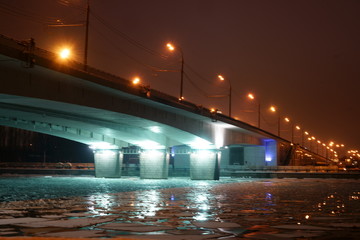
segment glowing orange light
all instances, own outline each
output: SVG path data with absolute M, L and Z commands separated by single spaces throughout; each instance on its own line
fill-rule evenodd
M 255 98 L 253 94 L 251 93 L 250 93 L 247 95 L 249 99 L 254 100 Z
M 225 79 L 222 75 L 218 75 L 218 78 L 222 81 L 226 80 Z
M 170 51 L 174 51 L 175 49 L 175 47 L 170 43 L 169 43 L 166 45 L 167 47 Z
M 270 111 L 275 112 L 276 112 L 276 108 L 273 106 L 271 106 L 270 109 Z
M 286 117 L 283 119 L 287 122 L 290 122 L 290 119 Z
M 296 126 L 296 129 L 298 130 L 302 129 L 298 126 Z
M 70 49 L 66 48 L 62 49 L 59 53 L 60 58 L 64 59 L 68 59 L 70 57 L 71 53 Z
M 139 77 L 135 77 L 132 82 L 133 82 L 134 85 L 138 84 L 140 82 L 140 78 Z

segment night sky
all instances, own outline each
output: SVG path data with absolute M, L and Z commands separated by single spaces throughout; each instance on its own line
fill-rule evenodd
M 356 0 L 253 0 L 249 1 L 235 0 L 90 0 L 89 58 L 87 63 L 92 66 L 128 79 L 138 76 L 142 78 L 142 83 L 171 95 L 179 97 L 180 67 L 181 51 L 169 52 L 165 46 L 169 41 L 182 49 L 185 65 L 184 96 L 186 100 L 208 107 L 215 107 L 228 115 L 229 80 L 232 87 L 232 116 L 254 125 L 257 125 L 257 103 L 261 106 L 261 126 L 272 133 L 277 133 L 277 115 L 268 111 L 270 104 L 277 106 L 281 117 L 289 117 L 293 122 L 323 142 L 345 144 L 347 149 L 360 149 L 359 132 L 360 104 L 360 14 L 360 1 Z M 34 38 L 38 47 L 57 52 L 60 46 L 69 45 L 72 49 L 73 57 L 79 61 L 83 60 L 85 27 L 81 26 L 55 27 L 50 25 L 84 24 L 86 17 L 86 0 L 0 0 L 0 33 L 18 40 Z M 289 139 L 291 125 L 281 119 L 281 136 Z M 257 98 L 256 104 L 250 102 L 246 96 L 251 91 Z M 221 73 L 225 78 L 225 82 L 220 82 L 216 76 Z M 299 142 L 300 134 L 296 131 L 295 140 Z

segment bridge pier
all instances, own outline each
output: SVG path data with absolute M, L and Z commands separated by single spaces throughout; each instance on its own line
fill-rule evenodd
M 190 178 L 193 180 L 219 180 L 219 170 L 220 172 L 219 165 L 219 154 L 217 149 L 205 149 L 207 150 L 201 149 L 202 150 L 197 149 L 193 149 L 191 154 L 190 155 Z
M 168 178 L 169 156 L 170 158 L 169 152 L 165 149 L 143 149 L 140 154 L 140 178 L 143 179 L 166 179 Z
M 100 178 L 120 178 L 121 176 L 121 171 L 123 159 L 123 155 L 118 149 L 114 150 L 104 149 L 97 149 L 95 150 L 94 150 L 95 172 L 95 177 Z

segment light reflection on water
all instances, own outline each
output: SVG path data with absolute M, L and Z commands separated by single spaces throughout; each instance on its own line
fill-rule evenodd
M 137 194 L 135 206 L 138 210 L 138 213 L 136 217 L 141 218 L 156 216 L 157 211 L 161 209 L 160 202 L 160 194 L 159 190 L 149 190 L 151 191 L 142 192 L 138 192 Z
M 224 185 L 212 184 L 206 181 L 194 182 L 191 187 L 178 189 L 156 189 L 118 194 L 93 195 L 86 198 L 89 204 L 88 212 L 97 215 L 102 215 L 108 213 L 122 214 L 117 221 L 124 222 L 136 222 L 143 221 L 157 224 L 163 221 L 180 229 L 196 229 L 191 223 L 196 222 L 234 222 L 243 227 L 224 231 L 237 232 L 246 238 L 258 234 L 267 234 L 270 227 L 276 225 L 305 226 L 309 225 L 327 227 L 329 223 L 346 221 L 350 222 L 360 222 L 360 192 L 354 182 L 320 180 L 316 181 L 306 180 L 299 181 L 293 180 L 281 180 L 276 179 L 269 181 L 237 181 Z M 282 230 L 270 228 L 272 233 L 281 233 Z M 247 233 L 245 229 L 252 229 L 253 233 Z M 293 227 L 295 232 L 297 227 Z M 311 234 L 321 234 L 313 232 Z
M 241 228 L 235 230 L 243 236 L 270 232 L 277 233 L 282 231 L 270 227 L 276 225 L 282 225 L 303 226 L 307 225 L 326 226 L 334 222 L 346 221 L 350 223 L 360 223 L 360 196 L 359 181 L 353 180 L 337 180 L 323 179 L 319 180 L 307 179 L 298 180 L 292 179 L 250 180 L 232 179 L 218 182 L 210 181 L 193 181 L 177 179 L 173 185 L 172 180 L 146 181 L 139 181 L 134 185 L 124 186 L 131 191 L 114 193 L 112 187 L 118 184 L 130 183 L 126 180 L 109 181 L 100 179 L 96 187 L 97 191 L 82 198 L 87 208 L 87 212 L 94 216 L 113 215 L 117 222 L 142 222 L 148 224 L 155 224 L 164 223 L 178 229 L 197 229 L 193 222 L 230 222 L 239 224 Z M 131 192 L 134 186 L 140 186 L 140 184 L 145 185 Z M 245 233 L 246 229 L 251 229 L 252 233 Z M 96 184 L 95 180 L 90 184 Z M 167 186 L 178 186 L 173 188 Z
M 107 194 L 104 194 L 100 195 L 92 195 L 88 197 L 86 202 L 87 204 L 89 213 L 96 215 L 105 215 L 115 207 L 118 206 L 117 201 L 117 200 L 114 195 Z

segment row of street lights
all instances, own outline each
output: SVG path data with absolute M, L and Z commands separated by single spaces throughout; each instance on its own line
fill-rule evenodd
M 180 84 L 179 101 L 184 100 L 183 90 L 184 76 L 184 55 L 182 50 L 179 46 L 175 47 L 173 44 L 169 43 L 165 46 L 169 49 L 168 50 L 172 52 L 178 50 L 181 56 L 181 67 L 180 74 L 181 72 Z M 89 25 L 90 7 L 89 0 L 87 0 L 86 13 L 85 37 L 84 52 L 84 70 L 87 71 L 88 46 Z M 229 103 L 228 105 L 229 117 L 232 117 L 232 86 L 230 80 L 226 80 L 229 84 Z M 294 130 L 301 130 L 300 126 L 296 126 L 294 127 L 294 123 L 289 118 L 285 117 L 284 119 L 287 123 L 291 122 L 291 142 L 294 142 Z M 69 48 L 61 50 L 59 55 L 61 59 L 65 60 L 71 58 L 71 52 Z M 272 112 L 278 112 L 278 135 L 280 138 L 280 128 L 281 124 L 280 120 L 281 118 L 279 113 L 275 107 L 271 105 L 270 110 Z M 260 128 L 261 126 L 261 109 L 260 102 L 258 102 L 258 106 L 257 110 L 258 112 L 257 127 Z M 305 144 L 304 140 L 306 136 L 310 134 L 306 131 L 302 131 L 302 146 L 306 145 Z M 322 146 L 333 151 L 332 148 L 335 144 L 331 141 L 328 146 L 324 143 L 322 143 Z M 255 100 L 255 96 L 251 93 L 246 96 L 251 100 Z M 134 84 L 138 84 L 140 82 L 140 78 L 136 77 L 133 81 Z M 222 74 L 217 77 L 222 81 L 226 81 Z M 344 144 L 336 144 L 335 147 L 344 147 Z M 308 137 L 308 140 L 311 141 L 315 140 L 315 137 Z M 317 140 L 317 144 L 321 144 L 321 140 Z
M 318 140 L 313 136 L 309 137 L 309 132 L 302 130 L 301 143 L 304 148 L 305 146 L 305 139 L 309 140 L 309 146 L 310 150 L 315 151 L 312 147 L 312 142 L 316 142 L 318 144 L 316 150 L 319 154 L 319 145 L 324 146 L 326 158 L 329 152 L 327 151 L 334 152 L 334 156 L 337 156 L 337 152 L 333 150 L 333 146 L 340 147 L 344 147 L 344 144 L 334 144 L 334 142 L 331 142 L 327 145 L 319 140 Z M 180 47 L 175 47 L 173 44 L 169 43 L 166 46 L 168 50 L 172 52 L 178 50 L 181 56 L 181 65 L 180 74 L 181 72 L 180 82 L 179 101 L 184 100 L 183 90 L 184 78 L 184 56 L 182 51 Z M 220 74 L 217 76 L 220 81 L 227 81 L 229 85 L 228 115 L 232 118 L 232 88 L 231 81 L 225 78 L 223 75 Z M 280 138 L 281 128 L 281 117 L 279 112 L 277 108 L 273 105 L 269 107 L 270 112 L 274 113 L 278 113 L 277 120 L 277 134 Z M 294 130 L 300 131 L 301 127 L 297 125 L 295 127 L 293 122 L 288 117 L 284 117 L 284 121 L 291 124 L 291 142 L 294 142 Z M 63 60 L 71 58 L 71 53 L 70 49 L 66 48 L 67 49 L 62 49 L 59 53 L 60 58 L 65 59 Z M 260 128 L 261 126 L 261 105 L 259 101 L 257 101 L 257 127 Z M 248 93 L 247 98 L 252 101 L 256 101 L 256 96 L 252 93 Z M 136 85 L 141 81 L 139 77 L 135 77 L 132 82 Z

